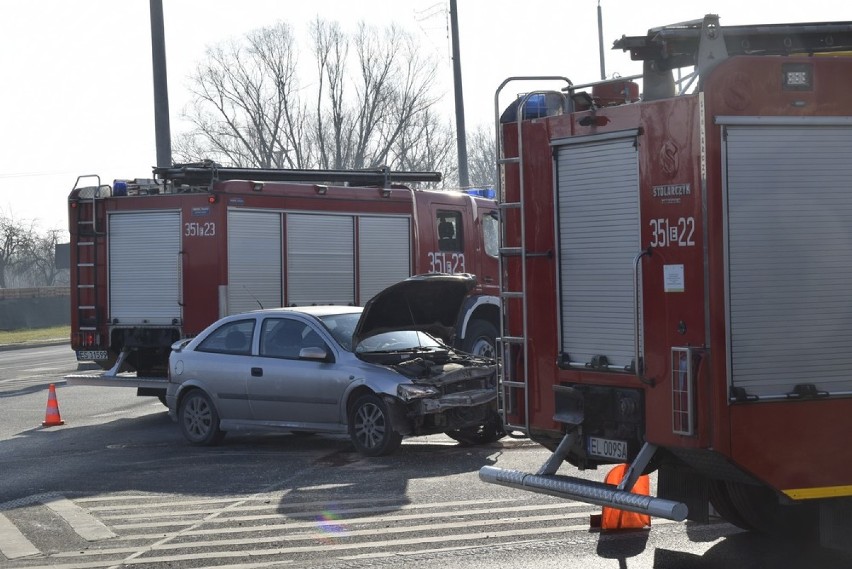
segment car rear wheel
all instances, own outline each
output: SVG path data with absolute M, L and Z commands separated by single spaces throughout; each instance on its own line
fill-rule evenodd
M 395 451 L 401 445 L 402 435 L 393 430 L 386 405 L 380 398 L 373 394 L 364 394 L 357 399 L 351 409 L 349 416 L 349 430 L 351 439 L 357 451 L 365 456 L 381 456 Z
M 482 424 L 476 426 L 445 432 L 449 437 L 463 444 L 470 445 L 478 445 L 492 443 L 498 441 L 506 435 L 501 418 L 498 413 L 493 413 L 491 417 Z
M 178 414 L 178 420 L 182 433 L 191 444 L 206 446 L 217 445 L 224 437 L 225 433 L 220 430 L 218 413 L 209 396 L 199 389 L 194 389 L 182 399 Z

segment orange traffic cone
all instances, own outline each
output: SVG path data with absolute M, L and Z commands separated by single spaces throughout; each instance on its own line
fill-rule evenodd
M 651 525 L 651 519 L 649 515 L 630 512 L 603 506 L 600 525 L 601 531 L 608 531 L 622 529 L 641 529 Z M 626 473 L 627 465 L 621 464 L 613 468 L 606 476 L 605 483 L 616 486 L 621 482 Z M 649 495 L 649 475 L 641 475 L 634 486 L 632 491 L 638 494 Z
M 42 426 L 46 427 L 63 425 L 64 423 L 60 416 L 56 395 L 55 386 L 54 384 L 49 384 L 49 393 L 45 418 Z

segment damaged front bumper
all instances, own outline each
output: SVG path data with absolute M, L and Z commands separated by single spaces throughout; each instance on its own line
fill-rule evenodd
M 428 414 L 441 413 L 451 409 L 478 407 L 493 402 L 496 404 L 498 397 L 495 389 L 479 389 L 481 390 L 468 391 L 449 394 L 438 398 L 425 398 L 409 402 L 409 408 L 416 414 L 424 415 Z

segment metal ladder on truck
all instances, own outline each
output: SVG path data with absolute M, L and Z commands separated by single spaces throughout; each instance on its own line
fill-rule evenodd
M 517 155 L 506 157 L 501 125 L 500 94 L 507 85 L 516 81 L 564 81 L 569 89 L 573 83 L 565 76 L 524 76 L 509 78 L 502 82 L 496 91 L 494 101 L 495 106 L 496 170 L 495 185 L 501 220 L 499 238 L 500 332 L 498 339 L 498 377 L 503 405 L 504 427 L 508 433 L 520 432 L 526 435 L 529 431 L 529 365 L 527 275 L 527 259 L 545 254 L 528 251 L 526 241 L 525 194 L 522 125 L 527 104 L 534 96 L 555 94 L 564 100 L 564 94 L 556 91 L 534 91 L 525 94 L 515 101 L 515 121 L 517 129 Z M 517 165 L 517 196 L 508 201 L 504 181 L 508 165 Z M 507 235 L 505 218 L 512 212 L 518 215 L 519 221 L 519 235 L 513 238 Z M 510 288 L 507 271 L 519 269 L 520 275 L 515 275 L 520 284 L 519 288 Z M 522 421 L 513 423 L 509 421 L 510 414 L 522 417 Z M 524 402 L 520 415 L 516 407 L 518 398 Z M 519 316 L 520 322 L 512 322 L 511 314 Z
M 72 207 L 76 212 L 76 238 L 74 244 L 76 262 L 73 268 L 78 330 L 83 337 L 79 339 L 79 345 L 98 346 L 102 345 L 99 329 L 102 319 L 102 308 L 98 303 L 99 268 L 98 243 L 106 234 L 104 204 L 102 198 L 109 195 L 109 186 L 103 186 L 100 182 L 100 177 L 96 175 L 84 175 L 78 177 L 72 192 L 77 190 L 77 201 L 72 203 Z M 98 185 L 81 187 L 79 182 L 86 178 L 95 178 Z

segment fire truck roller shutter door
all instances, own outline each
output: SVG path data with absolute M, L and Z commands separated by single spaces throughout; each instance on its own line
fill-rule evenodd
M 852 393 L 852 350 L 852 320 L 848 319 L 852 276 L 852 250 L 849 246 L 849 220 L 852 216 L 852 193 L 848 190 L 852 174 L 852 124 L 809 124 L 805 118 L 775 125 L 740 124 L 748 117 L 736 117 L 735 124 L 727 125 L 724 146 L 727 175 L 725 186 L 728 227 L 726 260 L 729 307 L 729 367 L 731 384 L 761 398 L 784 398 L 802 384 L 812 384 L 817 391 L 840 395 Z
M 358 269 L 359 287 L 358 305 L 363 305 L 380 291 L 411 276 L 411 222 L 408 216 L 360 216 L 358 220 L 359 226 L 359 265 Z
M 228 314 L 234 314 L 260 308 L 270 308 L 282 306 L 282 243 L 281 216 L 280 212 L 248 211 L 232 209 L 228 211 L 228 290 L 227 294 Z
M 598 356 L 605 356 L 610 366 L 628 367 L 636 357 L 636 308 L 633 267 L 635 258 L 641 247 L 639 219 L 639 170 L 635 131 L 600 137 L 585 137 L 582 143 L 565 143 L 556 147 L 559 236 L 560 303 L 562 336 L 561 352 L 570 356 L 572 364 L 585 365 Z M 641 325 L 639 338 L 641 355 Z M 608 213 L 600 216 L 602 208 Z

